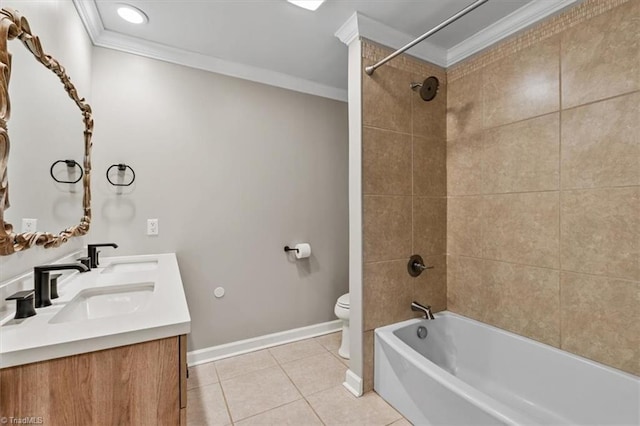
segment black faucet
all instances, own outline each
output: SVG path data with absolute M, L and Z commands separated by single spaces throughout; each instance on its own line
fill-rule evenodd
M 58 280 L 63 274 L 52 274 L 54 275 L 50 275 L 50 297 L 51 299 L 55 299 L 59 297 L 57 290 Z
M 51 299 L 50 278 L 50 271 L 74 269 L 83 272 L 88 272 L 90 269 L 84 265 L 79 263 L 74 263 L 72 264 L 61 264 L 43 265 L 34 267 L 34 279 L 35 301 L 35 307 L 38 308 L 52 305 Z
M 81 257 L 77 259 L 76 260 L 91 270 L 91 260 L 89 256 L 85 256 L 87 257 Z
M 99 251 L 97 251 L 97 247 L 109 247 L 118 248 L 118 245 L 114 243 L 101 243 L 99 244 L 90 244 L 87 246 L 88 250 L 88 256 L 90 259 L 90 268 L 94 268 L 98 267 L 99 263 Z

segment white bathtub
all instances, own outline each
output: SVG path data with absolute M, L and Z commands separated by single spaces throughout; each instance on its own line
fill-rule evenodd
M 492 424 L 527 425 L 640 425 L 640 378 L 534 341 L 449 312 L 438 313 L 433 321 L 415 319 L 375 329 L 375 360 L 374 387 L 377 392 L 415 425 L 477 425 Z M 429 335 L 423 340 L 417 337 L 418 326 L 426 327 Z

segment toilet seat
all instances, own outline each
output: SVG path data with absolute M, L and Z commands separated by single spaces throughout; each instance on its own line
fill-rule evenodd
M 349 309 L 350 305 L 349 293 L 348 293 L 339 297 L 339 298 L 337 301 L 336 305 L 342 308 Z

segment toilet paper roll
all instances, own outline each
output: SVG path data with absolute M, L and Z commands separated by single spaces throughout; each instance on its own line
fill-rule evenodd
M 299 243 L 301 244 L 296 244 L 295 249 L 297 249 L 295 255 L 297 259 L 301 259 L 309 257 L 311 253 L 311 249 L 310 244 L 306 243 Z

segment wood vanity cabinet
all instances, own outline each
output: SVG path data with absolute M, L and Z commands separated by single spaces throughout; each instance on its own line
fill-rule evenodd
M 0 369 L 0 417 L 28 418 L 41 418 L 44 425 L 109 425 L 186 425 L 186 335 L 182 335 L 120 347 L 7 368 Z

